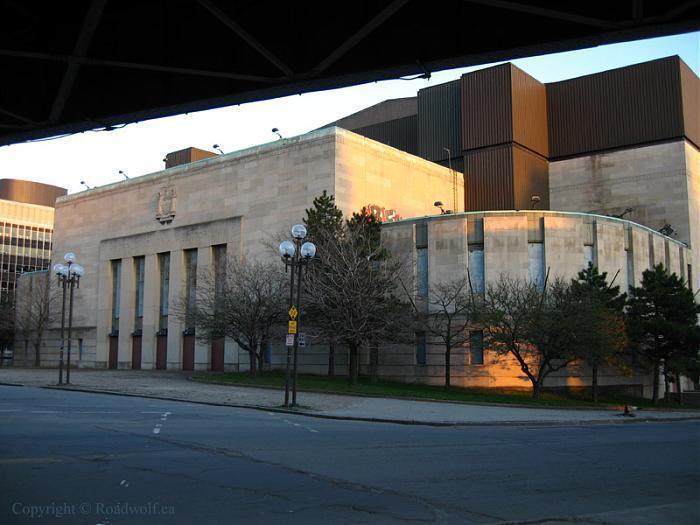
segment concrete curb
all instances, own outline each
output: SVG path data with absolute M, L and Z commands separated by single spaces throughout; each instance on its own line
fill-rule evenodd
M 338 396 L 387 399 L 414 401 L 432 403 L 444 403 L 460 405 L 487 406 L 514 408 L 547 409 L 554 410 L 599 410 L 604 411 L 608 410 L 613 411 L 622 410 L 624 406 L 612 407 L 608 405 L 598 406 L 593 405 L 587 406 L 551 406 L 545 405 L 541 406 L 518 403 L 500 403 L 435 399 L 405 396 L 397 396 L 338 391 L 332 391 L 312 389 L 297 389 L 297 392 L 314 393 Z M 188 381 L 203 384 L 244 388 L 259 388 L 271 390 L 279 390 L 280 387 L 268 385 L 251 385 L 241 384 L 219 381 L 211 381 L 199 379 L 190 376 L 186 378 Z
M 700 420 L 700 416 L 692 417 L 643 418 L 638 417 L 615 420 L 556 421 L 537 420 L 529 421 L 484 421 L 480 422 L 468 421 L 464 422 L 408 420 L 381 418 L 331 415 L 273 407 L 254 405 L 244 405 L 191 400 L 144 394 L 140 394 L 75 387 L 70 387 L 54 385 L 46 385 L 38 388 L 57 390 L 111 395 L 127 397 L 134 397 L 221 407 L 237 408 L 302 416 L 320 419 L 363 422 L 435 427 L 481 427 L 485 426 L 544 427 L 561 427 L 612 424 L 620 424 L 668 422 Z
M 590 410 L 605 411 L 620 411 L 624 410 L 624 405 L 613 406 L 609 405 L 560 406 L 542 405 L 534 405 L 519 403 L 502 403 L 435 399 L 403 396 L 396 396 L 384 395 L 310 389 L 296 389 L 299 392 L 325 394 L 329 395 L 370 398 L 403 400 L 433 403 L 444 403 L 460 405 L 485 406 L 534 409 L 584 411 Z M 250 385 L 218 381 L 210 381 L 187 376 L 187 380 L 195 383 L 244 388 L 274 390 L 280 390 L 279 386 L 263 385 Z M 665 412 L 669 411 L 695 413 L 700 417 L 700 409 L 677 408 L 669 409 L 658 407 L 645 407 L 637 410 L 644 411 Z

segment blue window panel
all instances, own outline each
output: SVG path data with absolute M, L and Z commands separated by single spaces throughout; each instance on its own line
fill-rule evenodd
M 484 252 L 483 245 L 469 245 L 468 261 L 469 275 L 471 281 L 471 285 L 475 293 L 484 293 L 485 289 L 485 275 Z
M 427 360 L 426 353 L 426 338 L 424 332 L 416 332 L 415 336 L 416 338 L 416 363 L 419 365 L 426 365 Z
M 484 352 L 483 331 L 470 331 L 470 353 L 471 359 L 470 364 L 475 365 L 484 365 Z
M 528 243 L 529 269 L 529 277 L 531 282 L 541 288 L 544 286 L 545 276 L 544 244 L 540 243 Z
M 426 247 L 425 249 L 417 249 L 417 287 L 418 287 L 417 291 L 419 296 L 425 298 L 428 296 L 429 283 L 428 264 L 428 251 Z

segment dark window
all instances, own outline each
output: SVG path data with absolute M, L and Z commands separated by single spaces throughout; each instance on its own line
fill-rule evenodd
M 186 296 L 186 310 L 185 329 L 194 329 L 194 315 L 196 304 L 196 284 L 197 262 L 197 249 L 191 249 L 184 252 L 185 258 L 185 268 L 186 286 L 185 290 Z
M 169 309 L 169 284 L 170 262 L 170 253 L 162 253 L 158 255 L 160 280 L 160 292 L 159 315 L 159 330 L 167 330 Z
M 470 364 L 475 365 L 484 365 L 484 354 L 483 331 L 479 330 L 480 331 L 470 331 L 470 356 L 471 360 Z
M 225 244 L 212 246 L 215 281 L 215 291 L 217 300 L 221 295 L 225 286 L 226 272 L 226 257 L 227 253 Z
M 416 338 L 416 361 L 418 365 L 426 365 L 427 360 L 426 351 L 426 337 L 424 332 L 416 332 L 415 336 Z
M 142 330 L 143 326 L 144 295 L 145 277 L 145 256 L 134 257 L 135 289 L 135 323 L 134 330 Z
M 428 232 L 427 223 L 422 222 L 415 225 L 415 240 L 416 248 L 428 248 Z
M 120 295 L 121 283 L 121 260 L 111 260 L 112 282 L 112 331 L 115 332 L 119 330 Z

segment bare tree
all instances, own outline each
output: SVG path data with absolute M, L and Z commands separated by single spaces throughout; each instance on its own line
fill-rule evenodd
M 415 312 L 419 325 L 423 331 L 439 342 L 445 348 L 445 387 L 449 388 L 451 384 L 451 354 L 453 349 L 463 346 L 469 338 L 470 315 L 474 299 L 471 289 L 469 278 L 465 277 L 446 282 L 440 282 L 430 287 L 423 308 L 414 301 L 412 292 L 407 294 Z
M 41 366 L 41 347 L 46 331 L 50 324 L 54 323 L 60 315 L 60 300 L 58 289 L 51 286 L 50 274 L 47 270 L 23 275 L 18 282 L 17 296 L 18 298 L 15 310 L 15 323 L 17 333 L 21 334 L 24 340 L 32 345 L 35 352 L 34 365 L 37 367 Z
M 217 273 L 213 268 L 205 271 L 198 278 L 196 300 L 193 305 L 184 298 L 180 299 L 174 313 L 181 320 L 191 322 L 195 327 L 196 338 L 207 341 L 214 337 L 229 337 L 250 355 L 250 375 L 255 376 L 257 372 L 262 370 L 264 347 L 286 318 L 285 302 L 287 295 L 287 282 L 282 271 L 281 265 L 242 258 L 228 261 L 225 267 Z
M 410 310 L 400 297 L 400 278 L 405 266 L 402 261 L 387 254 L 385 249 L 376 243 L 366 229 L 344 226 L 344 234 L 340 236 L 329 236 L 323 239 L 323 264 L 316 268 L 306 284 L 308 318 L 313 318 L 317 330 L 328 339 L 332 338 L 347 346 L 349 353 L 349 378 L 352 383 L 357 383 L 359 374 L 359 351 L 366 344 L 370 344 L 375 350 L 371 367 L 373 377 L 376 377 L 378 354 L 376 350 L 382 342 L 396 341 L 409 324 L 406 315 Z
M 0 357 L 0 366 L 3 366 L 4 362 L 3 358 L 5 349 L 13 344 L 15 333 L 15 305 L 9 293 L 5 295 L 0 295 L 0 352 L 4 352 Z
M 546 378 L 552 373 L 565 368 L 575 360 L 576 337 L 581 333 L 582 325 L 575 297 L 570 293 L 568 283 L 558 278 L 543 289 L 537 283 L 501 276 L 497 281 L 488 286 L 484 298 L 475 302 L 475 316 L 483 327 L 487 343 L 490 349 L 500 355 L 509 355 L 515 358 L 523 372 L 532 384 L 534 398 L 539 399 Z

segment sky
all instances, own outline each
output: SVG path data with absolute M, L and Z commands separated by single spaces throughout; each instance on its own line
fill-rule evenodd
M 65 187 L 72 193 L 85 190 L 81 180 L 93 187 L 124 180 L 119 171 L 123 171 L 131 178 L 162 170 L 164 165 L 162 160 L 167 153 L 191 146 L 211 150 L 216 143 L 227 153 L 276 140 L 270 129 L 277 127 L 285 138 L 301 134 L 387 99 L 415 96 L 419 89 L 457 79 L 464 73 L 493 65 L 485 65 L 433 73 L 432 79 L 382 81 L 352 87 L 292 96 L 136 123 L 111 132 L 87 132 L 66 137 L 0 147 L 0 177 L 30 180 Z M 542 82 L 558 81 L 677 54 L 700 76 L 700 32 L 684 34 L 514 60 L 514 64 Z

